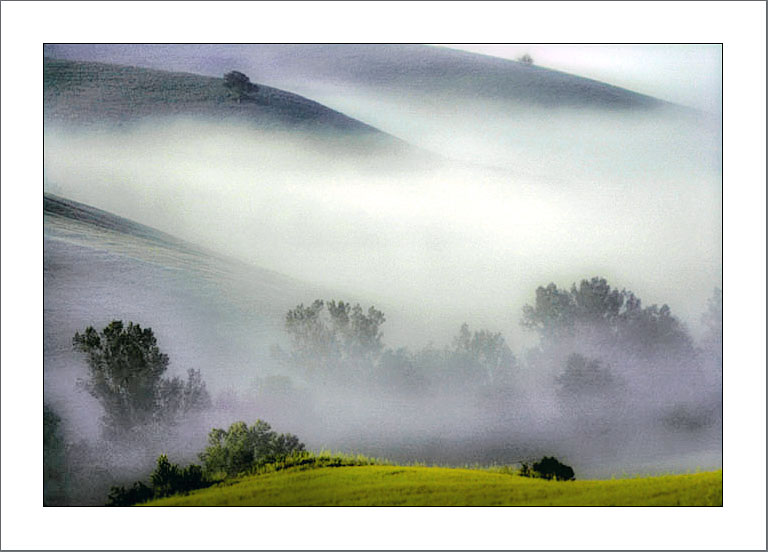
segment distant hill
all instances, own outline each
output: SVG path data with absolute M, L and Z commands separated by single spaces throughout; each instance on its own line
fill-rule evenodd
M 484 55 L 431 46 L 402 44 L 229 44 L 203 45 L 188 44 L 134 45 L 85 44 L 47 44 L 45 54 L 54 58 L 124 63 L 167 70 L 188 71 L 217 76 L 230 69 L 241 70 L 261 81 L 303 93 L 322 87 L 343 91 L 349 89 L 398 93 L 407 95 L 429 93 L 439 99 L 464 97 L 476 100 L 511 102 L 550 107 L 569 107 L 619 110 L 656 108 L 669 104 L 658 99 L 590 79 L 536 66 Z
M 45 115 L 46 122 L 88 123 L 99 122 L 123 123 L 151 116 L 189 115 L 222 118 L 235 118 L 261 128 L 320 131 L 353 135 L 377 136 L 383 140 L 396 140 L 374 128 L 304 97 L 262 84 L 239 103 L 229 96 L 222 79 L 184 73 L 175 73 L 128 66 L 46 59 L 43 64 Z

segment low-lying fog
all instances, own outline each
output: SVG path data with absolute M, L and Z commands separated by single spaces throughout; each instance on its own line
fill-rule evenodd
M 534 303 L 536 288 L 552 282 L 565 289 L 587 277 L 602 276 L 615 288 L 632 290 L 646 305 L 667 303 L 697 341 L 705 332 L 700 318 L 722 275 L 719 129 L 694 119 L 651 114 L 602 117 L 581 113 L 523 117 L 499 113 L 493 124 L 474 127 L 469 116 L 456 111 L 447 135 L 439 117 L 410 118 L 424 131 L 418 145 L 445 155 L 446 162 L 414 169 L 399 166 L 396 157 L 370 164 L 305 138 L 255 132 L 246 126 L 198 121 L 148 121 L 118 129 L 77 130 L 49 124 L 45 131 L 45 170 L 47 191 L 120 215 L 246 262 L 331 290 L 334 296 L 279 297 L 250 320 L 243 305 L 228 319 L 229 307 L 239 302 L 230 293 L 210 320 L 237 330 L 229 353 L 227 330 L 205 338 L 207 317 L 217 298 L 196 299 L 198 283 L 169 280 L 167 296 L 158 282 L 146 286 L 155 296 L 143 295 L 141 281 L 115 287 L 113 300 L 89 298 L 93 310 L 72 311 L 57 343 L 66 349 L 72 327 L 103 326 L 110 318 L 135 315 L 134 321 L 158 329 L 159 344 L 179 374 L 192 351 L 215 345 L 220 352 L 205 359 L 231 367 L 197 365 L 218 408 L 178 441 L 188 462 L 203 447 L 207 430 L 249 417 L 265 417 L 278 431 L 293 431 L 311 447 L 349 450 L 396 459 L 460 464 L 516 461 L 538 453 L 564 456 L 582 477 L 627 472 L 719 466 L 719 431 L 676 433 L 655 431 L 656 403 L 606 428 L 564 428 L 551 382 L 556 373 L 534 374 L 526 352 L 538 339 L 520 326 L 523 305 Z M 269 343 L 287 343 L 281 331 L 285 309 L 320 298 L 349 300 L 384 310 L 383 341 L 388 348 L 449 347 L 464 321 L 474 330 L 501 332 L 517 358 L 520 394 L 495 411 L 456 388 L 438 395 L 361 393 L 314 385 L 293 373 L 291 400 L 271 396 L 265 378 L 282 372 L 270 359 Z M 85 393 L 53 376 L 47 359 L 45 394 L 87 405 Z M 88 282 L 57 290 L 55 273 L 46 283 L 48 298 L 88 294 Z M 70 374 L 85 377 L 85 362 L 75 354 L 65 353 L 56 364 L 75 362 Z M 239 373 L 235 366 L 253 366 L 235 355 L 257 355 L 259 367 Z M 271 329 L 246 347 L 250 327 Z M 149 266 L 143 276 L 161 279 L 169 272 Z M 141 275 L 130 262 L 119 273 Z M 108 294 L 111 275 L 103 275 L 102 293 Z M 128 311 L 131 294 L 139 301 Z M 699 398 L 711 394 L 698 386 Z
M 402 305 L 422 304 L 420 311 L 429 311 L 430 324 L 402 322 L 397 342 L 419 343 L 445 335 L 441 322 L 452 328 L 464 320 L 517 336 L 519 311 L 538 286 L 553 281 L 564 286 L 589 275 L 602 275 L 617 286 L 630 288 L 649 303 L 667 303 L 697 331 L 699 314 L 721 277 L 720 170 L 716 144 L 705 141 L 698 126 L 678 122 L 613 119 L 597 123 L 590 134 L 581 124 L 570 139 L 561 120 L 557 139 L 549 132 L 513 140 L 527 143 L 523 151 L 507 143 L 507 169 L 452 165 L 418 172 L 398 170 L 396 159 L 391 160 L 391 173 L 361 169 L 355 160 L 345 163 L 343 151 L 330 154 L 312 150 L 310 144 L 217 124 L 174 123 L 148 124 L 115 133 L 73 133 L 49 127 L 46 132 L 46 178 L 62 195 L 132 219 L 265 268 L 398 309 Z M 485 159 L 477 137 L 460 132 L 455 141 L 465 143 L 464 158 Z M 501 152 L 504 146 L 491 133 L 487 149 Z

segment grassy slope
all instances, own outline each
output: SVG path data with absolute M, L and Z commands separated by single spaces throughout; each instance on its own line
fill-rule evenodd
M 165 506 L 501 506 L 506 505 L 527 506 L 548 505 L 571 506 L 671 506 L 722 506 L 722 471 L 605 481 L 554 482 L 480 470 L 428 467 L 376 466 L 321 468 L 309 470 L 289 470 L 248 477 L 190 494 L 153 501 L 148 505 Z
M 160 71 L 135 67 L 97 63 L 57 60 L 45 58 L 43 66 L 45 118 L 47 122 L 85 123 L 102 122 L 122 123 L 152 116 L 208 116 L 216 119 L 233 117 L 263 128 L 288 129 L 301 129 L 357 135 L 373 135 L 385 140 L 395 139 L 367 125 L 301 96 L 260 84 L 258 90 L 239 103 L 229 96 L 222 79 L 186 73 Z
M 408 95 L 415 93 L 445 94 L 453 98 L 519 102 L 536 105 L 586 107 L 601 109 L 644 109 L 663 106 L 666 102 L 601 82 L 537 66 L 528 66 L 509 60 L 445 48 L 411 44 L 231 44 L 204 45 L 186 44 L 146 45 L 88 44 L 47 44 L 45 54 L 53 57 L 129 64 L 218 75 L 229 69 L 239 69 L 286 88 L 323 81 L 341 91 L 368 89 L 379 92 L 386 90 Z

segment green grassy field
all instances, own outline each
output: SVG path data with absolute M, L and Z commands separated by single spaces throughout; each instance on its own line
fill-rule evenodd
M 291 469 L 236 479 L 183 496 L 176 496 L 149 502 L 151 506 L 546 506 L 722 506 L 722 470 L 692 474 L 609 480 L 559 482 L 528 478 L 488 470 L 382 465 L 364 466 L 325 467 L 303 470 Z

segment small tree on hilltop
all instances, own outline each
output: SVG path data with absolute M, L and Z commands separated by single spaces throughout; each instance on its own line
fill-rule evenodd
M 224 86 L 228 89 L 230 93 L 237 101 L 239 103 L 251 93 L 254 93 L 258 91 L 258 86 L 250 82 L 249 77 L 243 73 L 238 71 L 230 71 L 224 75 Z
M 532 57 L 527 53 L 526 53 L 519 57 L 515 60 L 526 65 L 533 65 L 534 61 Z

